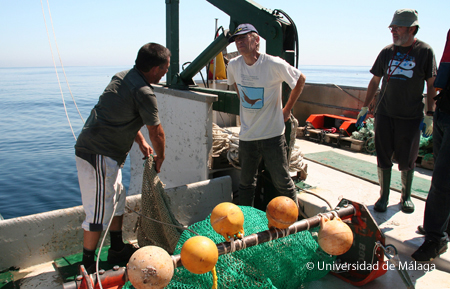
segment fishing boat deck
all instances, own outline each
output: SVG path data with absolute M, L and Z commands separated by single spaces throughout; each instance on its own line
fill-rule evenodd
M 386 213 L 380 213 L 373 210 L 373 205 L 379 197 L 379 186 L 365 180 L 308 160 L 304 160 L 308 165 L 308 176 L 305 182 L 315 187 L 314 192 L 325 198 L 333 205 L 337 205 L 340 197 L 365 204 L 381 230 L 386 235 L 386 244 L 391 244 L 395 246 L 399 253 L 400 260 L 409 264 L 415 263 L 410 256 L 424 241 L 424 237 L 417 233 L 417 226 L 423 224 L 423 216 L 425 205 L 425 201 L 414 198 L 415 210 L 413 214 L 405 214 L 399 209 L 400 193 L 391 190 L 388 209 Z M 416 288 L 450 288 L 450 253 L 448 251 L 433 261 L 436 269 L 428 272 L 421 270 L 407 270 Z M 338 154 L 351 157 L 373 163 L 376 167 L 376 157 L 368 154 L 335 148 L 329 145 L 320 144 L 302 139 L 296 139 L 301 151 L 306 154 L 317 152 L 332 151 Z M 405 288 L 400 276 L 395 270 L 389 270 L 386 274 L 360 288 Z M 353 286 L 329 274 L 325 278 L 311 283 L 304 288 L 345 288 Z M 416 168 L 415 177 L 431 180 L 432 170 Z M 306 200 L 313 206 L 325 206 L 324 202 L 313 196 L 305 196 L 301 198 Z M 395 164 L 392 170 L 398 170 Z M 428 268 L 433 269 L 433 265 Z
M 399 209 L 400 193 L 391 191 L 388 209 L 384 214 L 373 211 L 373 206 L 379 195 L 379 186 L 360 178 L 306 159 L 303 161 L 308 164 L 308 176 L 305 182 L 312 187 L 314 192 L 327 200 L 334 206 L 338 204 L 340 196 L 366 205 L 380 228 L 386 237 L 386 244 L 393 244 L 399 252 L 399 257 L 402 262 L 414 263 L 410 256 L 423 242 L 424 237 L 417 233 L 417 226 L 422 224 L 425 201 L 413 198 L 416 209 L 413 214 L 405 214 Z M 415 288 L 450 288 L 450 252 L 446 252 L 429 265 L 430 270 L 411 269 L 407 270 Z M 53 261 L 39 265 L 22 269 L 14 275 L 23 278 L 19 288 L 62 288 L 62 279 L 55 267 Z M 320 144 L 302 139 L 295 140 L 303 153 L 307 154 L 317 152 L 331 151 L 339 155 L 355 158 L 376 164 L 376 157 L 363 153 L 340 149 L 328 145 Z M 359 288 L 406 288 L 397 270 L 388 270 L 386 274 Z M 329 274 L 322 279 L 306 284 L 304 288 L 310 289 L 321 288 L 350 288 L 354 286 Z M 308 204 L 308 210 L 312 210 L 327 206 L 325 202 L 316 197 L 305 193 L 301 195 L 301 199 Z M 415 177 L 431 180 L 432 171 L 417 167 Z M 394 166 L 394 170 L 398 169 Z

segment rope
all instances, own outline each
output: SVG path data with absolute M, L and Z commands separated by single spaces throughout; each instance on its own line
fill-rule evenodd
M 211 272 L 213 277 L 213 284 L 212 289 L 217 289 L 218 287 L 218 279 L 216 269 L 216 267 L 214 266 Z
M 220 128 L 217 124 L 213 123 L 212 131 L 213 137 L 213 142 L 211 150 L 209 155 L 210 159 L 210 168 L 212 164 L 211 157 L 219 157 L 223 152 L 227 152 L 227 158 L 231 165 L 236 168 L 240 170 L 239 159 L 239 136 L 238 134 L 226 129 Z
M 329 201 L 317 194 L 309 190 L 302 188 L 298 186 L 295 186 L 299 189 L 305 192 L 306 193 L 310 194 L 322 200 L 327 203 L 327 205 L 331 208 L 329 209 L 333 209 L 333 207 Z
M 180 226 L 175 225 L 170 223 L 164 222 L 154 219 L 132 209 L 130 206 L 126 205 L 125 207 L 132 212 L 136 214 L 141 217 L 145 218 L 154 222 L 155 222 L 166 225 L 181 229 L 182 230 L 186 230 L 198 236 L 199 234 L 196 232 L 186 227 Z
M 60 91 L 65 112 L 71 131 L 76 141 L 76 138 L 72 125 L 69 118 L 65 101 L 58 73 L 54 55 L 51 43 L 50 37 L 46 20 L 44 6 L 41 0 L 41 5 L 46 31 L 48 38 L 53 63 Z M 75 106 L 83 123 L 85 122 L 79 110 L 70 88 L 70 87 L 65 71 L 57 43 L 50 8 L 48 0 L 47 0 L 47 4 L 49 15 L 50 21 L 51 23 L 53 36 L 55 40 L 55 44 L 62 70 L 65 77 L 66 83 Z
M 213 136 L 213 142 L 209 157 L 209 163 L 210 169 L 212 164 L 211 157 L 219 157 L 222 153 L 226 152 L 226 156 L 230 164 L 237 169 L 241 169 L 239 162 L 239 135 L 227 129 L 222 128 L 213 122 L 212 132 Z M 304 154 L 300 151 L 300 146 L 295 142 L 296 138 L 296 132 L 298 125 L 298 121 L 293 117 L 291 118 L 292 124 L 292 128 L 290 138 L 291 140 L 289 146 L 290 156 L 287 157 L 290 159 L 289 170 L 293 172 L 303 172 L 306 176 L 306 165 L 303 161 Z
M 357 97 L 347 91 L 343 89 L 339 86 L 335 84 L 331 84 L 343 92 L 347 94 L 353 98 L 360 102 L 364 102 L 361 100 Z
M 118 202 L 115 202 L 114 205 L 112 214 L 107 227 L 104 234 L 99 247 L 96 263 L 96 269 L 95 274 L 96 274 L 99 286 L 100 289 L 103 289 L 102 283 L 99 274 L 99 265 L 101 253 L 102 250 L 108 233 L 114 217 L 117 207 Z M 124 193 L 124 191 L 119 189 L 121 191 L 116 191 L 116 196 L 115 200 L 118 200 L 120 196 L 120 194 Z

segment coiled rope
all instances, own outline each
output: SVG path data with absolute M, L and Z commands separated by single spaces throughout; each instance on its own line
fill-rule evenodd
M 239 135 L 236 133 L 228 129 L 219 127 L 217 124 L 213 123 L 212 134 L 213 132 L 213 144 L 209 156 L 210 158 L 209 165 L 211 169 L 212 163 L 211 158 L 216 157 L 220 157 L 226 151 L 226 156 L 230 164 L 237 169 L 241 169 L 239 162 Z M 290 155 L 289 170 L 292 172 L 302 172 L 306 177 L 306 165 L 303 161 L 303 154 L 300 149 L 300 146 L 295 142 L 296 136 L 296 128 L 298 127 L 298 123 L 295 118 L 291 119 L 292 126 L 289 146 L 290 148 Z

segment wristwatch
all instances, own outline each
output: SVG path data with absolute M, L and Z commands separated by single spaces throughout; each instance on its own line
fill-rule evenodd
M 427 111 L 426 114 L 428 116 L 433 116 L 434 115 L 434 111 Z

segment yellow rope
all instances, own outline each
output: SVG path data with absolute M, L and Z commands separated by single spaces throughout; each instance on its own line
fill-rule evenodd
M 213 278 L 213 284 L 212 289 L 216 289 L 218 288 L 217 285 L 218 287 L 217 282 L 218 280 L 216 271 L 216 267 L 214 266 L 211 272 L 212 272 Z

